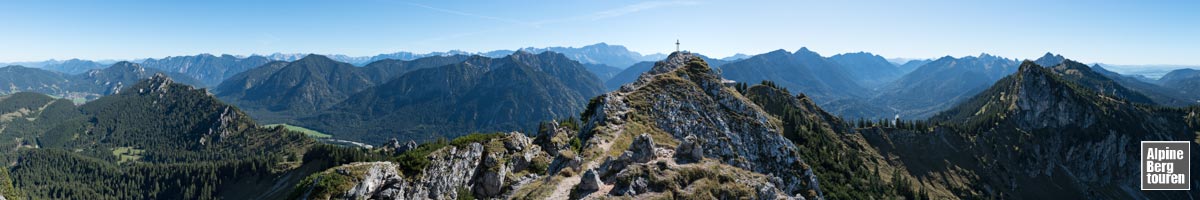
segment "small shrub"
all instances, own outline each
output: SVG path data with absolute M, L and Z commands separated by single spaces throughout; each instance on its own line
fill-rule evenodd
M 476 199 L 471 191 L 465 187 L 459 186 L 456 190 L 458 200 L 472 200 Z
M 576 152 L 582 152 L 582 141 L 577 137 L 575 137 L 570 140 L 569 144 L 572 150 L 573 150 Z

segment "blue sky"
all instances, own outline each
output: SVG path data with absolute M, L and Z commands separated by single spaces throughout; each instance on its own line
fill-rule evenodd
M 675 39 L 681 39 L 684 49 L 720 57 L 739 53 L 756 54 L 778 49 L 793 51 L 804 46 L 828 56 L 839 53 L 865 51 L 889 57 L 920 58 L 975 55 L 983 52 L 1013 58 L 1035 58 L 1049 51 L 1082 61 L 1118 64 L 1200 64 L 1200 1 L 928 1 L 910 2 L 888 1 L 719 1 L 697 0 L 663 1 L 431 1 L 374 0 L 368 1 L 7 1 L 0 5 L 0 62 L 73 58 L 96 59 L 125 59 L 197 54 L 331 53 L 357 56 L 402 51 L 422 52 L 451 50 L 482 51 L 525 47 L 580 46 L 601 42 L 623 45 L 641 53 L 672 52 Z

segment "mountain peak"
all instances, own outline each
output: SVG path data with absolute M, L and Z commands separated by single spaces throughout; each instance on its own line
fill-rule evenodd
M 139 64 L 127 61 L 119 61 L 121 62 L 114 63 L 113 66 L 139 66 Z
M 133 94 L 166 93 L 173 84 L 175 84 L 175 81 L 165 74 L 160 72 L 145 78 L 138 80 L 134 84 L 129 87 L 122 89 L 120 87 L 111 89 L 113 94 L 124 94 L 128 93 Z M 183 86 L 187 84 L 179 84 Z
M 821 199 L 821 191 L 812 172 L 800 157 L 798 147 L 782 135 L 783 126 L 768 113 L 732 88 L 723 85 L 722 78 L 710 70 L 707 63 L 695 53 L 674 52 L 664 60 L 656 63 L 650 71 L 642 74 L 636 82 L 624 86 L 618 91 L 602 95 L 590 102 L 582 117 L 584 126 L 579 130 L 593 130 L 580 133 L 585 149 L 601 150 L 597 153 L 581 153 L 586 156 L 581 166 L 614 166 L 607 169 L 600 169 L 600 174 L 615 174 L 630 163 L 645 162 L 652 159 L 633 159 L 629 162 L 604 159 L 606 152 L 620 152 L 625 148 L 644 146 L 630 144 L 643 139 L 612 139 L 617 138 L 652 138 L 663 143 L 648 142 L 650 148 L 640 148 L 652 153 L 655 146 L 664 146 L 670 149 L 688 148 L 697 149 L 729 149 L 724 151 L 706 151 L 689 153 L 692 159 L 721 158 L 709 166 L 739 168 L 768 177 L 779 184 L 765 189 L 780 194 L 797 194 L 801 191 L 808 192 L 804 198 Z M 600 146 L 618 147 L 610 150 Z M 618 185 L 614 188 L 625 188 L 629 186 Z M 704 141 L 693 144 L 686 141 Z M 769 196 L 759 198 L 778 198 Z M 662 169 L 668 172 L 674 169 Z
M 806 47 L 802 47 L 802 48 L 798 50 L 793 54 L 802 55 L 811 55 L 820 56 L 820 54 L 816 52 L 812 51 Z
M 1033 61 L 1028 60 L 1024 60 L 1020 65 L 1018 69 L 1017 74 L 1021 74 L 1021 75 L 1029 73 L 1039 72 L 1043 67 L 1035 62 Z
M 114 64 L 107 68 L 99 69 L 92 69 L 98 71 L 106 71 L 111 72 L 115 71 L 119 71 L 140 72 L 146 70 L 139 64 L 126 61 L 121 61 Z
M 1100 87 L 1112 85 L 1110 80 L 1089 75 L 1094 73 L 1081 64 L 1068 60 L 1065 64 L 1054 67 L 1043 67 L 1033 61 L 1025 60 L 1021 64 L 1017 72 L 996 82 L 993 86 L 961 104 L 935 116 L 931 119 L 965 122 L 979 125 L 993 123 L 996 119 L 1012 122 L 1019 127 L 1028 129 L 1074 127 L 1086 128 L 1094 125 L 1098 118 L 1108 116 L 1097 111 L 1112 112 L 1117 110 L 1128 111 L 1131 100 L 1140 101 L 1146 98 L 1121 87 Z
M 28 68 L 21 65 L 6 65 L 8 66 L 0 67 L 0 69 L 19 69 Z
M 1042 66 L 1049 67 L 1049 66 L 1053 66 L 1061 64 L 1065 61 L 1066 61 L 1066 58 L 1059 54 L 1055 54 L 1048 52 L 1046 54 L 1034 61 L 1036 63 Z
M 154 85 L 158 85 L 169 84 L 173 82 L 173 80 L 169 77 L 163 73 L 156 73 L 147 80 Z
M 764 55 L 778 55 L 783 54 L 781 55 L 792 54 L 786 50 L 782 49 L 776 49 L 778 50 L 771 51 L 767 53 L 764 53 Z
M 534 53 L 528 50 L 524 49 L 520 49 L 516 51 L 515 51 L 510 55 L 515 56 L 521 56 L 534 55 Z
M 326 56 L 318 54 L 308 54 L 302 58 L 296 61 L 296 62 L 309 61 L 326 62 L 330 62 L 335 61 L 330 58 Z
M 659 74 L 671 71 L 682 67 L 687 65 L 687 63 L 693 59 L 698 59 L 698 57 L 694 54 L 686 52 L 674 52 L 668 56 L 666 60 L 658 62 L 654 66 L 647 74 Z

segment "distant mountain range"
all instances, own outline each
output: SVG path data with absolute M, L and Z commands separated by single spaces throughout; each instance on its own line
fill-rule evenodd
M 363 66 L 381 60 L 399 60 L 406 61 L 436 56 L 476 55 L 494 58 L 505 57 L 517 51 L 525 51 L 536 54 L 549 51 L 561 53 L 572 59 L 585 64 L 589 70 L 605 81 L 637 62 L 659 60 L 666 56 L 662 54 L 643 55 L 637 52 L 631 51 L 620 45 L 609 45 L 604 42 L 580 47 L 549 47 L 543 48 L 527 47 L 514 50 L 497 50 L 485 52 L 470 52 L 455 50 L 443 52 L 420 53 L 402 52 L 389 53 L 372 56 L 350 56 L 338 54 L 323 55 L 329 59 L 350 64 L 354 66 Z M 158 59 L 153 58 L 132 60 L 130 62 L 137 63 L 145 67 L 186 75 L 192 79 L 198 80 L 196 87 L 213 87 L 234 75 L 273 61 L 283 61 L 290 62 L 300 60 L 310 54 L 295 54 L 275 53 L 268 55 L 256 55 L 244 56 L 203 54 L 182 56 L 174 56 Z M 4 63 L 0 66 L 17 65 L 33 68 L 38 68 L 70 74 L 77 74 L 106 67 L 118 61 L 96 61 L 72 59 L 68 60 L 51 60 L 35 62 L 26 62 Z
M 960 58 L 944 57 L 921 66 L 891 83 L 887 84 L 879 89 L 879 93 L 871 98 L 871 104 L 884 106 L 903 118 L 912 119 L 922 119 L 932 115 L 949 106 L 954 105 L 982 91 L 999 79 L 1016 71 L 1019 63 L 1015 60 L 984 54 L 977 56 L 969 56 Z M 891 114 L 886 114 L 878 117 L 891 118 Z
M 525 51 L 536 54 L 548 51 L 560 53 L 574 60 L 587 64 L 600 64 L 623 69 L 637 62 L 659 60 L 666 56 L 662 54 L 655 54 L 643 55 L 637 52 L 631 51 L 620 45 L 611 45 L 604 42 L 580 47 L 548 47 L 542 48 L 528 47 L 511 50 L 496 50 L 484 52 L 471 52 L 456 50 L 441 52 L 422 53 L 400 52 L 381 54 L 373 56 L 350 56 L 335 54 L 325 56 L 331 59 L 359 66 L 376 61 L 387 59 L 410 60 L 433 56 L 468 55 L 476 55 L 495 58 L 503 57 L 518 51 Z M 291 61 L 300 59 L 309 54 L 290 54 L 277 53 L 264 56 L 272 60 Z
M 1198 195 L 1193 191 L 1154 191 L 1137 189 L 1139 163 L 1127 161 L 1140 153 L 1136 141 L 1189 141 L 1191 155 L 1200 152 L 1195 141 L 1200 130 L 1200 106 L 1163 107 L 1158 98 L 1102 70 L 1053 54 L 1022 62 L 989 55 L 941 58 L 924 65 L 890 83 L 912 83 L 891 94 L 892 87 L 856 88 L 848 65 L 804 49 L 792 53 L 777 51 L 726 64 L 716 70 L 699 55 L 679 51 L 652 65 L 634 80 L 609 93 L 586 65 L 559 53 L 518 51 L 499 59 L 481 56 L 437 56 L 411 60 L 380 60 L 361 67 L 313 54 L 291 62 L 274 61 L 232 76 L 217 87 L 216 96 L 201 88 L 178 83 L 162 71 L 139 79 L 150 70 L 129 61 L 75 75 L 16 66 L 0 68 L 0 73 L 27 74 L 31 77 L 0 76 L 0 80 L 32 85 L 53 83 L 38 80 L 66 80 L 94 85 L 105 79 L 117 82 L 92 88 L 112 93 L 81 105 L 42 94 L 19 92 L 0 96 L 0 161 L 10 165 L 0 172 L 0 197 L 7 199 L 181 199 L 198 197 L 228 199 L 440 199 L 481 198 L 584 199 L 589 198 L 938 199 L 1185 199 Z M 842 119 L 805 92 L 824 93 L 826 104 L 849 105 L 827 99 L 850 93 L 850 99 L 894 95 L 915 99 L 911 104 L 956 102 L 937 108 L 927 120 L 889 119 Z M 331 145 L 311 139 L 322 135 L 283 126 L 259 126 L 263 111 L 292 114 L 280 119 L 347 139 L 383 145 L 376 147 Z M 1189 87 L 1198 72 L 1183 70 L 1163 76 L 1161 89 Z M 749 81 L 728 82 L 730 72 Z M 794 78 L 783 84 L 770 78 Z M 859 102 L 876 106 L 878 98 Z
M 785 50 L 774 50 L 769 53 L 752 56 L 747 59 L 740 60 L 728 63 L 719 67 L 722 74 L 725 78 L 747 84 L 757 84 L 767 79 L 775 84 L 795 92 L 802 92 L 809 96 L 813 101 L 823 105 L 832 102 L 858 101 L 868 94 L 868 89 L 858 83 L 849 69 L 832 60 L 828 59 L 806 48 L 801 48 L 794 53 L 789 53 Z
M 468 130 L 495 130 L 532 129 L 539 121 L 566 118 L 579 111 L 589 98 L 604 91 L 600 79 L 593 75 L 586 66 L 559 53 L 549 52 L 535 54 L 525 51 L 519 51 L 505 57 L 491 58 L 477 55 L 435 56 L 408 61 L 382 60 L 358 67 L 319 55 L 311 55 L 293 62 L 275 62 L 234 76 L 217 87 L 216 95 L 220 98 L 238 105 L 260 120 L 271 123 L 283 122 L 301 125 L 334 134 L 340 138 L 370 141 L 380 141 L 389 137 L 425 140 Z
M 905 59 L 886 59 L 868 52 L 848 53 L 824 57 L 803 47 L 794 54 L 786 51 L 771 52 L 753 56 L 746 55 L 732 56 L 726 59 L 716 59 L 700 56 L 730 80 L 747 83 L 769 80 L 786 88 L 809 95 L 814 101 L 832 113 L 851 118 L 891 118 L 897 115 L 906 119 L 923 119 L 980 91 L 987 85 L 1014 70 L 1017 61 L 985 54 L 960 58 L 946 57 L 935 60 Z M 603 83 L 605 89 L 611 91 L 631 82 L 652 66 L 653 62 L 643 61 L 655 59 L 664 55 L 644 55 L 630 51 L 622 46 L 600 43 L 576 48 L 570 47 L 526 48 L 475 53 L 460 51 L 437 52 L 421 54 L 400 52 L 364 57 L 337 55 L 324 56 L 330 60 L 348 63 L 350 67 L 370 68 L 380 70 L 386 68 L 366 65 L 411 61 L 426 57 L 458 58 L 422 64 L 416 68 L 428 68 L 460 61 L 469 55 L 498 58 L 520 51 L 533 53 L 553 51 L 580 62 Z M 249 70 L 265 66 L 274 61 L 292 62 L 304 58 L 306 54 L 276 54 L 264 56 L 242 56 L 202 54 L 138 60 L 139 65 L 154 72 L 162 71 L 182 82 L 201 87 L 219 87 L 221 83 Z M 133 79 L 97 82 L 89 79 L 93 86 L 55 84 L 51 82 L 68 81 L 66 77 L 109 66 L 96 61 L 74 60 L 31 62 L 24 63 L 63 73 L 62 78 L 46 73 L 30 72 L 32 77 L 46 77 L 35 80 L 24 77 L 13 77 L 5 92 L 35 91 L 83 100 L 89 100 L 114 91 Z M 1127 96 L 1138 102 L 1177 106 L 1195 104 L 1200 98 L 1199 91 L 1190 91 L 1188 76 L 1172 75 L 1178 78 L 1163 76 L 1170 84 L 1143 76 L 1119 74 L 1108 70 L 1101 64 L 1089 68 L 1130 90 L 1150 100 Z M 370 79 L 371 84 L 349 88 L 326 89 L 328 93 L 318 92 L 318 96 L 331 95 L 322 97 L 310 96 L 308 101 L 328 101 L 310 110 L 324 109 L 358 91 L 382 83 L 410 70 L 384 71 L 358 70 L 358 76 Z M 1063 56 L 1049 53 L 1034 62 L 1042 65 L 1053 66 L 1065 60 Z M 264 77 L 243 77 L 234 80 L 245 87 L 255 81 L 269 81 Z M 253 114 L 262 114 L 266 107 L 245 105 Z M 274 122 L 285 117 L 264 117 L 263 121 Z M 236 91 L 226 88 L 213 91 Z M 303 107 L 308 104 L 298 103 L 293 105 Z M 272 74 L 260 71 L 253 74 Z M 316 83 L 300 83 L 296 86 Z M 29 71 L 14 69 L 9 71 Z
M 118 62 L 106 68 L 90 69 L 83 73 L 75 74 L 67 74 L 42 69 L 28 68 L 20 66 L 9 66 L 0 68 L 0 84 L 9 86 L 0 90 L 4 94 L 9 94 L 28 91 L 42 93 L 75 100 L 79 103 L 119 92 L 124 88 L 142 79 L 148 78 L 157 73 L 163 73 L 173 77 L 178 77 L 181 83 L 192 84 L 198 84 L 198 81 L 182 74 L 166 72 L 154 69 L 145 68 L 138 64 L 129 62 Z
M 1182 93 L 1179 97 L 1190 104 L 1200 103 L 1200 70 L 1190 69 L 1177 69 L 1179 70 L 1174 70 L 1166 74 L 1157 81 L 1159 85 L 1168 88 L 1173 89 Z
M 827 102 L 853 98 L 859 98 L 866 95 L 867 88 L 858 84 L 849 69 L 806 48 L 802 48 L 793 53 L 782 50 L 778 50 L 722 65 L 718 68 L 724 77 L 730 80 L 752 84 L 767 80 L 772 81 L 779 85 L 790 90 L 807 94 L 817 102 Z
M 103 68 L 108 65 L 88 60 L 71 59 L 60 62 L 45 64 L 41 68 L 65 73 L 70 74 L 77 74 L 89 71 L 90 70 Z
M 1200 69 L 1200 65 L 1154 65 L 1150 64 L 1144 65 L 1122 65 L 1114 64 L 1098 63 L 1098 65 L 1115 72 L 1127 75 L 1127 76 L 1142 77 L 1148 80 L 1156 80 L 1174 70 L 1183 69 Z
M 933 60 L 929 59 L 922 59 L 918 60 L 910 60 L 898 65 L 897 66 L 902 73 L 906 74 L 911 72 L 917 68 L 928 63 L 933 62 Z
M 199 86 L 204 87 L 211 86 L 215 86 L 226 79 L 236 74 L 262 65 L 272 61 L 265 57 L 260 56 L 238 57 L 230 55 L 224 55 L 216 56 L 209 54 L 200 54 L 192 56 L 180 56 L 168 57 L 161 59 L 147 59 L 140 62 L 142 66 L 185 75 L 194 79 L 200 80 Z
M 854 80 L 860 85 L 869 88 L 873 88 L 885 83 L 890 82 L 905 74 L 902 70 L 881 56 L 865 52 L 859 52 L 857 53 L 848 53 L 835 55 L 828 58 L 828 59 L 837 63 L 847 71 L 853 80 Z
M 863 52 L 825 57 L 803 48 L 795 53 L 789 53 L 783 50 L 770 52 L 720 66 L 720 71 L 727 79 L 752 84 L 761 81 L 770 81 L 781 87 L 806 94 L 815 102 L 831 112 L 848 118 L 887 119 L 898 117 L 906 119 L 925 119 L 982 91 L 999 79 L 1015 72 L 1019 61 L 986 54 L 957 58 L 947 56 L 936 60 L 909 60 L 899 67 L 879 56 Z M 1083 86 L 1141 104 L 1179 106 L 1194 104 L 1197 97 L 1188 95 L 1190 88 L 1186 80 L 1197 80 L 1196 76 L 1189 76 L 1189 70 L 1179 70 L 1173 75 L 1164 77 L 1171 85 L 1159 85 L 1147 83 L 1140 78 L 1117 74 L 1096 66 L 1092 67 L 1068 59 L 1061 55 L 1048 53 L 1032 62 L 1040 65 L 1053 66 L 1048 69 L 1064 78 Z M 608 87 L 618 86 L 623 77 L 634 73 L 623 73 L 610 80 Z M 630 69 L 645 69 L 646 65 L 636 65 Z M 1172 81 L 1176 77 L 1183 81 Z M 911 68 L 912 72 L 904 73 Z
M 401 74 L 418 69 L 437 67 L 459 62 L 469 58 L 463 55 L 445 57 L 439 56 L 429 57 L 410 61 L 384 60 L 369 64 L 363 67 L 356 67 L 350 64 L 333 60 L 325 56 L 312 54 L 301 59 L 291 62 L 276 61 L 235 75 L 218 85 L 214 91 L 217 97 L 237 105 L 261 120 L 268 122 L 281 122 L 299 115 L 324 109 L 344 100 L 353 94 L 391 79 Z
M 581 111 L 589 98 L 604 92 L 599 79 L 587 72 L 583 65 L 557 53 L 532 54 L 524 51 L 502 58 L 474 57 L 457 64 L 413 71 L 353 95 L 319 114 L 300 119 L 300 124 L 319 130 L 341 134 L 346 138 L 358 138 L 367 141 L 380 141 L 390 136 L 404 139 L 427 140 L 442 136 L 449 137 L 469 131 L 514 130 L 533 130 L 540 121 L 568 118 Z

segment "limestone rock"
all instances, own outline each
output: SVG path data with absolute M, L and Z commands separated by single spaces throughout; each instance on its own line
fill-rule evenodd
M 475 197 L 486 198 L 495 197 L 501 193 L 501 188 L 505 180 L 505 176 L 508 171 L 504 165 L 497 166 L 484 168 L 480 175 L 473 183 L 472 189 L 474 193 Z
M 644 163 L 656 159 L 656 156 L 653 138 L 647 134 L 642 134 L 635 138 L 630 146 L 629 151 L 632 152 L 631 156 L 631 161 L 639 163 Z
M 704 151 L 703 147 L 702 142 L 693 135 L 689 135 L 684 138 L 681 144 L 677 148 L 675 155 L 676 157 L 683 161 L 694 162 L 702 160 L 704 157 Z
M 337 173 L 345 175 L 354 175 L 350 170 L 357 169 L 366 168 L 363 172 L 358 183 L 343 195 L 343 197 L 350 198 L 362 196 L 375 196 L 377 192 L 381 191 L 385 188 L 389 186 L 389 183 L 394 184 L 399 182 L 400 176 L 397 170 L 397 165 L 389 162 L 373 162 L 369 163 L 357 163 L 337 169 Z
M 594 169 L 589 169 L 582 175 L 580 184 L 577 187 L 578 190 L 585 191 L 597 191 L 602 183 L 598 175 Z
M 553 121 L 542 125 L 533 143 L 541 147 L 541 149 L 553 156 L 558 156 L 559 152 L 563 150 L 569 149 L 568 144 L 571 132 L 568 128 L 560 126 L 557 122 Z

